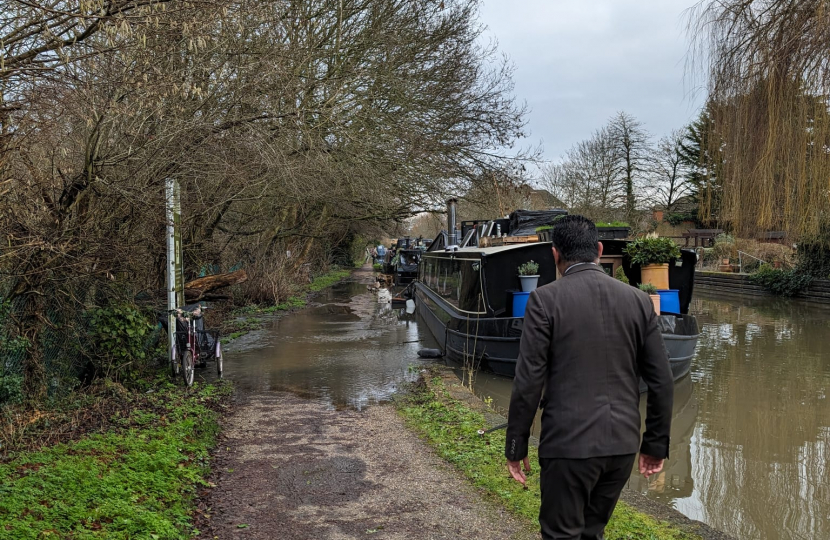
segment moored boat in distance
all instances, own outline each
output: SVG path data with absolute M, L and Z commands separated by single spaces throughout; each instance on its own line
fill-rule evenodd
M 524 319 L 522 314 L 513 313 L 514 300 L 520 288 L 516 267 L 531 260 L 539 264 L 539 287 L 553 282 L 557 276 L 550 242 L 497 239 L 481 235 L 476 242 L 477 231 L 465 235 L 460 247 L 454 247 L 455 239 L 453 234 L 438 236 L 447 238 L 448 248 L 441 250 L 433 247 L 422 256 L 412 291 L 418 313 L 440 346 L 446 358 L 469 367 L 482 368 L 507 377 L 514 377 Z M 678 380 L 689 373 L 699 333 L 696 318 L 688 313 L 692 295 L 696 254 L 691 251 L 682 251 L 680 259 L 669 268 L 669 287 L 679 291 L 680 314 L 662 313 L 658 318 L 674 380 Z M 612 276 L 621 267 L 633 286 L 640 284 L 640 268 L 629 262 L 623 251 L 627 243 L 624 239 L 603 241 L 604 252 L 599 264 Z M 552 220 L 563 211 L 555 211 L 551 216 Z M 647 389 L 641 380 L 640 389 L 643 393 Z M 482 231 L 488 231 L 487 225 L 482 225 Z M 454 230 L 454 223 L 450 223 L 450 231 Z M 491 238 L 481 243 L 480 238 Z M 522 309 L 520 301 L 516 309 Z
M 399 239 L 387 253 L 385 258 L 382 262 L 382 271 L 386 274 L 393 275 L 392 279 L 395 285 L 402 285 L 410 283 L 417 278 L 418 272 L 418 267 L 422 254 L 426 248 L 425 244 L 422 239 L 414 239 L 407 236 Z

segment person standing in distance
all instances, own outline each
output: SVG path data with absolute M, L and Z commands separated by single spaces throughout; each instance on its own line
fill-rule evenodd
M 523 484 L 527 481 L 521 465 L 529 473 L 528 446 L 531 425 L 541 400 L 543 410 L 539 451 L 541 470 L 541 505 L 539 519 L 543 539 L 601 540 L 639 450 L 639 471 L 647 477 L 662 470 L 664 459 L 668 457 L 673 393 L 673 379 L 653 306 L 647 294 L 608 276 L 598 264 L 602 249 L 594 223 L 582 216 L 571 215 L 557 220 L 552 232 L 553 254 L 561 278 L 532 292 L 528 300 L 510 404 L 505 452 L 511 476 Z M 641 376 L 648 387 L 646 430 L 640 441 L 639 382 Z

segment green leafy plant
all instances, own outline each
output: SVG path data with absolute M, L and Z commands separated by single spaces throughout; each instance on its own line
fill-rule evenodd
M 91 357 L 96 368 L 106 373 L 110 373 L 114 370 L 118 370 L 125 366 L 137 367 L 135 362 L 147 359 L 148 354 L 145 347 L 147 336 L 152 328 L 147 319 L 137 308 L 129 304 L 121 304 L 108 307 L 94 309 L 89 312 L 90 332 L 92 343 Z
M 373 265 L 373 270 L 377 272 L 381 272 L 383 268 L 383 265 L 381 264 L 376 263 L 374 264 Z
M 518 267 L 518 274 L 521 276 L 533 276 L 538 275 L 539 268 L 539 264 L 531 260 L 523 264 Z
M 119 416 L 104 433 L 90 432 L 66 443 L 43 446 L 34 444 L 31 450 L 24 444 L 0 464 L 0 509 L 2 538 L 12 540 L 36 538 L 76 538 L 117 540 L 162 538 L 166 539 L 191 538 L 193 530 L 194 494 L 198 486 L 207 484 L 209 449 L 214 446 L 219 429 L 217 408 L 226 390 L 212 386 L 195 386 L 187 392 L 165 384 L 153 387 L 153 394 L 129 393 L 117 384 L 118 396 L 90 399 L 88 415 L 93 417 L 109 407 Z
M 0 406 L 16 404 L 23 402 L 23 376 L 19 374 L 7 373 L 0 373 Z
M 763 287 L 774 294 L 781 296 L 795 296 L 812 284 L 813 277 L 807 274 L 802 273 L 797 270 L 786 270 L 776 269 L 766 264 L 761 266 L 760 269 L 749 277 L 750 281 Z
M 553 229 L 553 225 L 545 225 L 537 227 L 536 226 L 535 232 L 540 232 Z
M 622 266 L 618 266 L 617 270 L 615 272 L 614 277 L 618 280 L 625 284 L 630 284 L 630 282 L 624 271 Z
M 655 285 L 654 285 L 650 283 L 642 283 L 638 285 L 638 287 L 641 291 L 645 292 L 650 295 L 656 295 L 658 294 L 658 290 Z
M 631 263 L 642 265 L 663 264 L 672 262 L 681 257 L 680 249 L 671 238 L 659 237 L 655 238 L 647 237 L 641 237 L 629 243 L 623 251 L 631 257 Z
M 12 337 L 8 328 L 3 328 L 3 322 L 8 321 L 11 310 L 10 302 L 0 302 L 0 406 L 20 403 L 23 399 L 23 381 L 22 370 L 18 371 L 14 367 L 21 368 L 23 359 L 30 344 L 28 340 L 19 336 Z

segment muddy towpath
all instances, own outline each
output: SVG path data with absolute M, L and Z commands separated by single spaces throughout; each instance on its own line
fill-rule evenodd
M 537 538 L 527 526 L 484 497 L 406 427 L 387 399 L 418 370 L 417 352 L 421 338 L 415 325 L 399 319 L 382 297 L 367 288 L 374 276 L 365 267 L 346 282 L 324 292 L 310 308 L 275 322 L 259 340 L 261 347 L 228 356 L 226 372 L 238 387 L 234 412 L 223 422 L 223 434 L 215 454 L 212 486 L 199 493 L 198 538 L 309 540 L 338 539 L 478 539 Z

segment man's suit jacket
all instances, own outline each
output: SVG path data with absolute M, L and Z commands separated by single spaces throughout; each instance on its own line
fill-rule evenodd
M 589 264 L 572 267 L 565 276 L 531 293 L 526 308 L 523 331 L 510 404 L 506 443 L 506 457 L 516 462 L 527 455 L 529 432 L 544 390 L 541 439 L 538 456 L 546 458 L 585 458 L 629 454 L 640 452 L 658 458 L 668 457 L 673 394 L 673 379 L 652 302 L 647 294 L 608 276 L 599 266 Z M 646 431 L 640 444 L 639 381 L 641 375 L 648 387 Z

